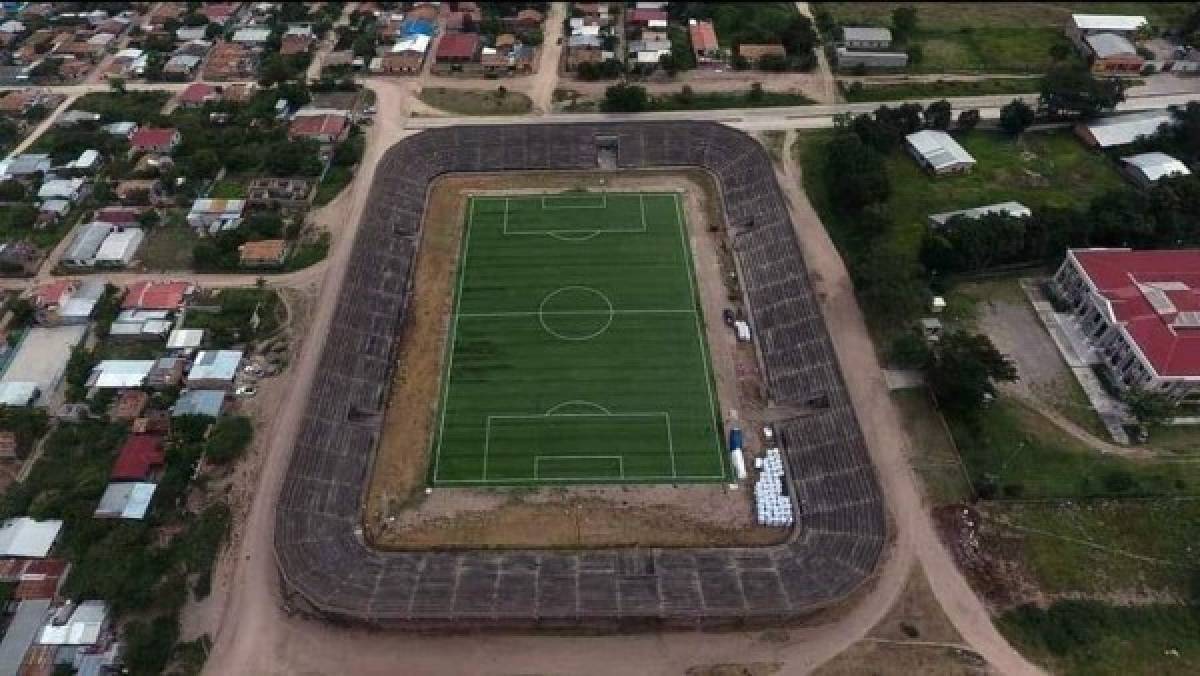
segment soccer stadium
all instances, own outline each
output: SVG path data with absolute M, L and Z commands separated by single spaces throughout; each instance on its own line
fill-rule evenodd
M 889 535 L 882 496 L 770 159 L 762 146 L 742 133 L 714 123 L 670 122 L 458 127 L 429 130 L 399 141 L 381 160 L 359 232 L 277 508 L 275 549 L 287 604 L 303 612 L 342 622 L 403 629 L 621 631 L 646 628 L 732 628 L 796 622 L 848 599 L 874 575 Z M 424 416 L 427 412 L 393 407 L 390 400 L 401 340 L 410 324 L 426 212 L 438 181 L 448 177 L 598 171 L 638 177 L 639 172 L 701 171 L 712 179 L 720 228 L 711 228 L 738 274 L 730 295 L 753 328 L 751 350 L 775 432 L 759 481 L 794 519 L 783 542 L 761 546 L 544 547 L 386 550 L 365 535 L 366 496 L 388 416 Z M 471 194 L 464 202 L 452 282 L 448 282 L 440 382 L 428 412 L 433 420 L 427 439 L 409 440 L 424 452 L 426 492 L 564 490 L 600 484 L 636 491 L 652 485 L 725 489 L 735 482 L 711 353 L 712 306 L 700 300 L 686 214 L 679 193 L 593 185 L 580 189 Z M 755 483 L 743 480 L 733 491 L 752 492 Z

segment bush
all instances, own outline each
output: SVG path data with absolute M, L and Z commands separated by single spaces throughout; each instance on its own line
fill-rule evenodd
M 219 419 L 213 428 L 209 436 L 206 448 L 206 456 L 209 461 L 218 464 L 225 464 L 239 457 L 253 439 L 253 427 L 249 418 L 242 416 L 229 416 Z
M 172 615 L 163 615 L 146 621 L 134 620 L 126 624 L 125 633 L 126 644 L 123 653 L 123 660 L 130 673 L 136 676 L 162 673 L 167 664 L 179 634 L 178 619 Z

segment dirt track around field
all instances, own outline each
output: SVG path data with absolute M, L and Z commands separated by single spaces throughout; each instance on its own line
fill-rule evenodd
M 425 495 L 430 443 L 440 401 L 445 344 L 453 305 L 453 290 L 468 195 L 526 194 L 580 189 L 637 192 L 679 192 L 682 196 L 721 414 L 727 421 L 735 415 L 748 434 L 750 450 L 761 451 L 756 434 L 761 387 L 753 348 L 737 342 L 720 318 L 723 308 L 731 307 L 725 283 L 730 271 L 716 189 L 710 177 L 700 170 L 631 172 L 532 172 L 513 175 L 461 175 L 440 179 L 427 197 L 428 208 L 415 273 L 409 318 L 399 340 L 397 366 L 365 509 L 365 532 L 375 546 L 389 549 L 477 547 L 747 546 L 781 543 L 791 532 L 755 525 L 750 482 L 732 491 L 724 484 L 589 486 L 529 488 L 438 488 Z

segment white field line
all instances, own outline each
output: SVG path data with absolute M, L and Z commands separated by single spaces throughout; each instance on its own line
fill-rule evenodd
M 684 256 L 683 262 L 686 269 L 691 291 L 691 302 L 696 305 L 695 320 L 699 354 L 704 367 L 705 379 L 709 397 L 709 406 L 716 443 L 715 447 L 717 455 L 718 464 L 724 475 L 724 441 L 721 435 L 716 413 L 716 402 L 713 392 L 710 358 L 705 350 L 704 329 L 698 304 L 699 300 L 695 285 L 693 266 L 694 262 L 689 249 L 689 242 L 682 214 L 678 195 L 674 195 L 675 208 L 678 228 L 680 233 L 682 252 Z
M 554 413 L 532 414 L 505 414 L 487 415 L 485 423 L 485 434 L 483 472 L 481 480 L 487 480 L 487 472 L 492 422 L 494 419 L 505 420 L 537 420 L 542 421 L 555 418 L 607 418 L 611 419 L 628 418 L 649 418 L 662 417 L 664 421 L 670 459 L 672 466 L 672 477 L 676 476 L 670 414 L 666 411 L 653 411 L 649 412 L 587 413 Z M 579 456 L 561 455 L 551 456 L 536 456 L 534 457 L 623 457 L 621 456 Z M 535 459 L 534 480 L 539 479 Z M 621 478 L 624 478 L 623 461 L 622 461 Z
M 597 197 L 596 193 L 590 193 L 586 195 L 543 195 L 541 198 L 541 208 L 544 210 L 553 210 L 560 209 L 564 210 L 579 209 L 605 209 L 608 207 L 607 200 L 607 193 L 602 192 L 597 195 L 600 197 L 600 204 L 561 206 L 554 206 L 546 200 L 565 200 L 580 199 L 584 197 Z
M 440 453 L 444 436 L 444 422 L 449 400 L 449 393 L 458 320 L 459 315 L 458 308 L 461 302 L 462 288 L 467 262 L 471 231 L 473 223 L 475 200 L 471 200 L 468 210 L 468 221 L 462 247 L 461 259 L 459 263 L 458 278 L 455 293 L 455 304 L 452 319 L 451 330 L 447 347 L 447 363 L 444 378 L 439 418 L 438 445 L 435 453 L 433 478 L 437 480 L 440 467 Z
M 594 455 L 582 456 L 560 455 L 538 455 L 534 457 L 534 478 L 537 480 L 543 480 L 539 475 L 539 464 L 542 459 L 573 460 L 616 460 L 618 467 L 618 478 L 624 479 L 625 475 L 623 463 L 623 457 L 619 455 Z M 573 480 L 595 480 L 591 477 L 565 477 L 562 479 Z M 554 480 L 552 477 L 545 480 Z
M 551 316 L 581 316 L 614 314 L 612 315 L 661 314 L 694 314 L 695 310 L 689 309 L 635 309 L 631 310 L 613 310 L 611 313 L 607 310 L 551 311 L 547 312 L 531 311 L 511 311 L 480 313 L 464 313 L 457 316 L 460 318 L 498 318 L 546 315 Z

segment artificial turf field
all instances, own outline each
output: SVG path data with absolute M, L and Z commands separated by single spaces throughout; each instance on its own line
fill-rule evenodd
M 728 475 L 710 367 L 679 196 L 672 194 L 569 193 L 560 195 L 470 198 L 460 259 L 430 474 L 434 486 L 590 483 L 669 483 L 722 481 Z

